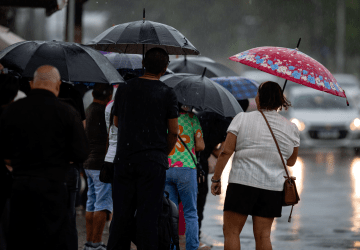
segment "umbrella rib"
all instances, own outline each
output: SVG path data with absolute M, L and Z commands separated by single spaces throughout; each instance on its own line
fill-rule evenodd
M 126 44 L 126 45 L 125 49 L 123 53 L 126 53 L 127 49 L 127 48 L 129 44 Z
M 30 56 L 28 63 L 27 61 L 25 68 L 24 66 L 24 71 L 23 71 L 24 73 L 26 69 L 29 62 L 33 56 L 34 55 L 35 55 L 35 54 L 39 49 L 42 45 L 47 44 L 44 42 L 42 43 L 38 46 L 34 52 L 34 53 L 33 52 L 31 58 Z M 34 77 L 32 76 L 34 75 L 30 76 L 28 77 Z M 38 41 L 33 41 L 36 42 Z
M 68 81 L 71 82 L 69 71 L 69 69 L 67 63 L 67 59 L 66 55 L 67 55 L 65 50 L 63 45 L 62 47 L 61 45 L 61 48 L 64 54 L 65 63 L 68 77 Z M 75 43 L 73 44 L 77 46 Z
M 9 53 L 14 49 L 20 48 L 19 47 L 31 42 L 37 43 L 34 41 L 26 41 L 21 44 L 15 47 L 6 53 L 1 59 L 2 59 Z M 22 73 L 24 73 L 27 66 L 32 57 L 33 56 L 30 56 L 28 61 L 26 61 L 28 62 L 24 64 L 24 68 Z M 42 44 L 40 45 L 39 45 L 37 49 L 34 51 L 36 52 Z M 22 69 L 18 67 L 20 70 Z
M 88 55 L 95 64 L 100 70 L 100 71 L 105 79 L 106 79 L 107 82 L 105 83 L 111 84 L 111 83 L 108 79 L 106 75 L 104 73 L 100 66 L 87 50 L 90 48 L 84 47 L 86 46 L 82 47 L 78 44 L 74 43 L 77 47 L 79 47 L 88 53 L 85 53 Z M 114 67 L 115 71 L 117 70 Z M 106 60 L 108 60 L 107 57 Z M 99 53 L 101 52 L 96 52 Z M 110 65 L 110 60 L 109 63 Z

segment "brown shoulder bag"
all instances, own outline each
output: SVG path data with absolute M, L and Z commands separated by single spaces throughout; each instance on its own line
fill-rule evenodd
M 280 156 L 282 162 L 286 173 L 284 185 L 283 196 L 283 206 L 292 206 L 288 222 L 291 222 L 291 217 L 294 205 L 298 203 L 300 200 L 299 194 L 298 194 L 295 182 L 296 178 L 296 177 L 292 176 L 289 176 L 289 174 L 277 141 L 269 124 L 266 117 L 265 116 L 262 111 L 259 110 L 260 114 L 261 113 L 265 120 L 269 129 L 274 140 Z

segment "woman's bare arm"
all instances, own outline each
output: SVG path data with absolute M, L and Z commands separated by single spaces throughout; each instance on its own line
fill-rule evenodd
M 216 146 L 212 152 L 212 155 L 216 157 L 217 159 L 220 155 L 220 154 L 224 149 L 225 141 L 221 143 L 219 148 L 217 145 L 217 148 Z
M 224 145 L 224 149 L 223 150 L 218 158 L 217 163 L 215 168 L 215 172 L 213 178 L 214 179 L 216 180 L 221 178 L 221 175 L 227 163 L 231 156 L 234 152 L 235 151 L 236 143 L 237 136 L 229 132 L 227 135 Z
M 198 137 L 196 133 L 194 137 L 195 141 L 195 150 L 196 152 L 203 151 L 205 148 L 205 144 L 203 138 L 204 137 Z
M 218 158 L 217 163 L 215 168 L 215 172 L 213 178 L 215 180 L 220 180 L 221 178 L 222 173 L 228 161 L 234 152 L 236 147 L 236 144 L 237 136 L 229 132 L 228 133 L 225 142 L 223 151 L 221 152 L 219 157 Z M 212 194 L 215 195 L 220 195 L 221 193 L 221 182 L 216 182 L 218 183 L 212 183 L 211 190 Z
M 287 161 L 287 166 L 294 166 L 296 162 L 298 154 L 298 149 L 299 149 L 298 147 L 294 147 L 293 153 L 292 154 L 288 160 Z

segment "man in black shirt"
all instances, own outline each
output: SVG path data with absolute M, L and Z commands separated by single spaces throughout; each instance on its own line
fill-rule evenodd
M 107 249 L 111 250 L 118 249 L 129 249 L 131 233 L 129 226 L 136 210 L 136 237 L 137 249 L 158 250 L 158 218 L 161 211 L 165 184 L 166 172 L 168 168 L 168 155 L 175 145 L 178 132 L 178 102 L 174 91 L 158 79 L 165 73 L 170 58 L 165 51 L 159 48 L 153 48 L 146 53 L 143 63 L 147 71 L 142 77 L 131 79 L 126 83 L 119 86 L 115 97 L 114 110 L 114 123 L 118 128 L 117 152 L 114 160 L 115 168 L 113 188 L 114 212 Z
M 65 182 L 65 176 L 68 170 L 69 162 L 82 163 L 88 155 L 89 148 L 83 126 L 75 111 L 71 106 L 61 102 L 57 98 L 61 82 L 59 72 L 53 66 L 40 66 L 34 74 L 34 80 L 30 83 L 32 90 L 27 97 L 12 104 L 4 111 L 0 119 L 0 150 L 3 154 L 8 168 L 12 170 L 14 180 L 10 202 L 10 224 L 8 246 L 8 250 L 33 248 L 40 249 L 66 249 L 65 238 L 66 233 L 67 199 L 67 194 Z

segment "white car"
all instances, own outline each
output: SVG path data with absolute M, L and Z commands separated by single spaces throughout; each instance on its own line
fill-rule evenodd
M 347 106 L 345 98 L 338 97 L 319 91 L 301 86 L 294 87 L 289 90 L 287 98 L 293 104 L 288 110 L 280 112 L 292 122 L 295 123 L 300 131 L 301 147 L 339 147 L 354 148 L 356 153 L 360 147 L 360 118 L 358 110 L 354 105 Z

